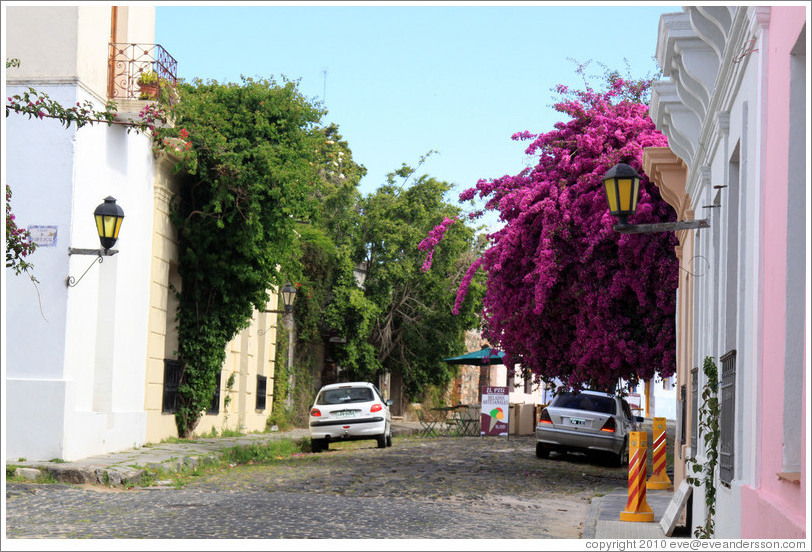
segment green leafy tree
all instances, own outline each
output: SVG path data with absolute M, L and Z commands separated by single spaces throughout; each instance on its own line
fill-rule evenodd
M 334 288 L 335 299 L 327 309 L 326 319 L 348 342 L 337 347 L 337 363 L 353 378 L 371 380 L 382 371 L 402 374 L 406 396 L 418 397 L 428 385 L 444 385 L 453 375 L 453 368 L 439 360 L 464 351 L 464 331 L 479 326 L 478 310 L 484 289 L 480 277 L 472 282 L 469 295 L 459 308 L 459 317 L 450 313 L 453 306 L 452 291 L 458 286 L 468 266 L 478 254 L 478 242 L 473 228 L 461 223 L 450 226 L 442 245 L 434 250 L 432 272 L 426 274 L 422 269 L 425 256 L 416 246 L 434 226 L 443 220 L 458 217 L 461 210 L 443 199 L 452 186 L 424 174 L 408 185 L 416 170 L 404 164 L 400 169 L 388 175 L 387 183 L 360 201 L 358 210 L 360 214 L 353 239 Z M 362 291 L 352 278 L 352 268 L 359 262 L 366 263 L 367 275 Z
M 303 345 L 321 342 L 321 332 L 324 327 L 323 313 L 332 296 L 332 289 L 337 276 L 336 267 L 340 262 L 338 258 L 338 248 L 346 247 L 358 222 L 358 183 L 367 170 L 354 161 L 349 146 L 338 132 L 338 125 L 332 124 L 317 131 L 319 141 L 314 160 L 317 176 L 308 192 L 313 209 L 296 225 L 296 244 L 298 252 L 296 262 L 286 266 L 284 272 L 287 280 L 298 283 L 299 288 L 296 299 L 296 312 L 297 340 Z M 305 351 L 306 347 L 297 347 L 298 351 Z
M 255 80 L 243 77 L 241 84 L 196 80 L 180 87 L 181 100 L 176 109 L 176 128 L 183 128 L 192 147 L 185 166 L 187 172 L 173 207 L 172 220 L 178 231 L 181 285 L 178 313 L 179 360 L 182 366 L 176 421 L 180 437 L 189 436 L 213 395 L 216 377 L 225 359 L 225 347 L 238 331 L 248 326 L 254 308 L 265 308 L 268 287 L 282 283 L 277 267 L 287 265 L 295 258 L 294 225 L 312 211 L 313 199 L 309 192 L 318 176 L 313 162 L 322 134 L 315 128 L 323 113 L 304 98 L 293 81 L 280 84 L 271 79 Z
M 296 283 L 297 291 L 293 321 L 295 325 L 295 341 L 293 365 L 293 388 L 288 389 L 287 358 L 288 327 L 278 328 L 277 366 L 274 381 L 274 422 L 306 423 L 321 368 L 319 349 L 323 346 L 326 329 L 324 312 L 333 297 L 342 247 L 345 248 L 358 217 L 357 206 L 360 196 L 357 186 L 366 169 L 354 161 L 349 145 L 342 139 L 337 125 L 331 124 L 317 131 L 318 145 L 314 152 L 316 158 L 312 161 L 317 177 L 307 191 L 313 207 L 296 226 L 295 237 L 296 261 L 282 267 L 283 279 Z

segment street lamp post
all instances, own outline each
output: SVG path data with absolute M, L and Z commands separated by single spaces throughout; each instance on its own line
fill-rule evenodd
M 293 323 L 293 303 L 296 294 L 296 290 L 289 281 L 283 288 L 281 292 L 285 309 L 283 318 L 285 326 L 288 331 L 288 357 L 287 361 L 288 381 L 288 391 L 286 399 L 286 405 L 289 410 L 293 407 L 293 393 L 295 385 L 295 377 L 293 368 L 293 364 L 295 340 L 295 326 Z
M 293 403 L 293 389 L 295 384 L 295 380 L 293 372 L 293 358 L 295 339 L 295 327 L 293 323 L 293 304 L 296 294 L 296 288 L 288 281 L 280 291 L 284 307 L 284 310 L 265 310 L 264 313 L 272 313 L 283 314 L 283 324 L 288 331 L 288 356 L 287 360 L 288 382 L 288 393 L 286 399 L 286 406 L 290 409 Z M 260 330 L 257 334 L 262 335 L 268 330 Z

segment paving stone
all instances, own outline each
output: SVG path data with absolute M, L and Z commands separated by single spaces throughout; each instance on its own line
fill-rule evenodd
M 298 538 L 427 538 L 442 539 L 503 538 L 510 539 L 607 538 L 611 533 L 634 539 L 641 524 L 615 522 L 629 476 L 624 468 L 612 468 L 583 455 L 553 455 L 548 459 L 536 459 L 534 436 L 512 436 L 508 439 L 488 437 L 436 438 L 396 437 L 392 448 L 377 449 L 375 441 L 333 444 L 322 454 L 305 453 L 270 465 L 242 466 L 197 477 L 180 489 L 168 479 L 156 486 L 127 488 L 126 484 L 144 473 L 144 469 L 131 466 L 184 466 L 191 458 L 200 465 L 218 457 L 218 451 L 234 445 L 237 439 L 208 441 L 185 447 L 170 444 L 128 452 L 124 466 L 124 455 L 103 455 L 90 461 L 58 465 L 63 476 L 85 482 L 73 472 L 91 474 L 93 483 L 106 475 L 109 487 L 12 483 L 7 484 L 6 515 L 7 538 L 258 538 L 267 539 Z M 268 441 L 268 433 L 239 441 L 253 443 Z
M 594 489 L 612 489 L 625 479 L 625 472 L 585 461 L 540 460 L 535 457 L 533 439 L 466 438 L 408 439 L 395 438 L 394 447 L 378 450 L 374 442 L 332 444 L 329 451 L 318 454 L 307 453 L 272 465 L 243 466 L 198 477 L 180 490 L 168 485 L 159 490 L 98 490 L 67 485 L 13 484 L 7 497 L 7 530 L 9 538 L 405 538 L 578 538 Z M 577 481 L 562 492 L 563 474 L 578 474 Z M 36 493 L 26 493 L 13 485 L 36 487 Z

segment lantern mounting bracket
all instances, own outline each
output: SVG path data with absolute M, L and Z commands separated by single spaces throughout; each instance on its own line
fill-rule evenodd
M 704 228 L 711 228 L 707 219 L 699 219 L 701 220 L 671 222 L 667 223 L 639 224 L 618 224 L 613 226 L 614 230 L 620 233 L 627 234 L 632 234 L 675 231 L 699 229 Z
M 66 286 L 71 287 L 75 287 L 83 278 L 97 261 L 100 265 L 104 259 L 101 255 L 94 259 L 91 263 L 81 276 L 80 276 L 78 280 L 71 276 L 68 276 L 65 281 Z
M 120 251 L 117 250 L 100 248 L 99 249 L 68 248 L 68 255 L 95 255 L 97 256 L 84 272 L 78 279 L 78 280 L 71 276 L 66 277 L 65 284 L 69 287 L 75 287 L 83 278 L 94 264 L 97 262 L 101 264 L 106 256 L 111 256 L 116 254 Z
M 119 252 L 118 250 L 101 248 L 97 249 L 73 248 L 68 248 L 68 255 L 96 255 L 100 257 L 105 256 L 111 256 L 116 254 Z

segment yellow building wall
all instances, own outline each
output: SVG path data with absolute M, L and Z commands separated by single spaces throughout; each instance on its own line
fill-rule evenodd
M 147 417 L 146 441 L 155 443 L 178 435 L 173 413 L 162 413 L 164 381 L 164 358 L 176 358 L 177 340 L 174 319 L 177 302 L 170 288 L 170 280 L 175 287 L 180 285 L 177 269 L 178 250 L 176 234 L 169 218 L 169 203 L 178 186 L 172 171 L 176 160 L 166 153 L 160 153 L 156 161 L 154 191 L 153 233 L 145 406 Z M 273 403 L 274 361 L 276 350 L 277 314 L 270 312 L 259 312 L 255 310 L 249 327 L 239 333 L 226 347 L 226 357 L 220 379 L 220 409 L 217 415 L 203 414 L 194 433 L 198 435 L 211 432 L 213 428 L 219 433 L 226 429 L 244 432 L 263 431 Z M 265 409 L 256 410 L 257 374 L 267 377 Z M 265 307 L 270 311 L 277 310 L 278 295 L 271 289 L 269 304 Z M 233 385 L 229 388 L 227 384 L 233 373 Z
M 678 398 L 681 386 L 685 384 L 688 405 L 683 423 L 686 432 L 685 443 L 681 443 L 678 437 L 672 446 L 675 453 L 673 482 L 676 487 L 688 476 L 686 465 L 687 459 L 697 451 L 690 451 L 690 432 L 694 410 L 690 404 L 692 388 L 691 375 L 691 352 L 693 348 L 693 295 L 695 271 L 702 269 L 694 264 L 694 242 L 695 230 L 681 230 L 675 233 L 680 243 L 674 250 L 680 265 L 678 291 L 676 341 L 676 383 Z M 687 170 L 684 162 L 667 147 L 651 147 L 645 149 L 643 155 L 643 168 L 650 179 L 657 185 L 664 200 L 674 208 L 680 221 L 694 220 L 694 213 L 691 207 L 691 201 L 685 190 Z

